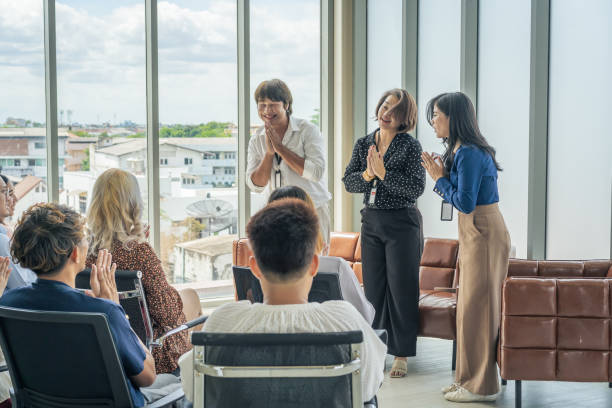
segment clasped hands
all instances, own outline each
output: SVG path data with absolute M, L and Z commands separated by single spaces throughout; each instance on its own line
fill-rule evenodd
M 92 296 L 98 298 L 105 298 L 119 304 L 119 298 L 115 278 L 116 264 L 112 262 L 112 255 L 108 250 L 104 249 L 99 251 L 96 263 L 91 266 L 90 284 Z
M 382 156 L 376 149 L 375 145 L 371 145 L 368 151 L 367 162 L 367 167 L 364 175 L 367 180 L 370 181 L 376 177 L 377 177 L 381 180 L 384 180 L 386 174 L 386 170 L 384 164 Z
M 266 142 L 267 152 L 271 154 L 274 153 L 278 153 L 280 154 L 279 150 L 279 146 L 282 146 L 282 139 L 280 135 L 276 132 L 268 122 L 265 123 Z
M 422 160 L 421 164 L 435 183 L 440 178 L 444 177 L 444 167 L 439 156 L 426 152 L 422 152 L 421 156 Z

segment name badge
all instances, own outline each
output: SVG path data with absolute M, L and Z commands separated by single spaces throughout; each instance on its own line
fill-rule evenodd
M 281 173 L 280 169 L 279 169 L 275 171 L 275 188 L 280 188 L 281 186 L 282 177 L 281 179 Z
M 368 204 L 373 205 L 375 204 L 375 200 L 377 188 L 377 181 L 375 181 L 372 188 L 370 192 L 370 195 L 368 200 Z
M 440 216 L 441 221 L 452 221 L 453 217 L 453 205 L 449 202 L 445 200 L 443 200 L 441 204 L 441 218 Z

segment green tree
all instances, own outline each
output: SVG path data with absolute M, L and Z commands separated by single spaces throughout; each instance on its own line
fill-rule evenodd
M 311 116 L 311 123 L 312 123 L 318 127 L 319 127 L 320 123 L 320 109 L 314 109 L 315 113 L 312 115 Z
M 82 160 L 81 167 L 82 170 L 85 171 L 89 171 L 90 169 L 90 150 L 88 147 L 85 151 L 85 153 L 86 157 Z

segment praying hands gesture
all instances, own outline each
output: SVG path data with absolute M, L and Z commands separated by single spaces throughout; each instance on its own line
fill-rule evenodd
M 9 257 L 0 257 L 0 295 L 3 293 L 6 287 L 11 270 L 10 266 Z
M 376 149 L 376 147 L 372 145 L 369 149 L 368 153 L 367 162 L 367 170 L 368 175 L 377 177 L 381 180 L 384 180 L 386 173 L 386 168 L 385 170 L 383 159 L 381 155 Z
M 422 152 L 422 161 L 421 163 L 435 183 L 440 178 L 444 177 L 444 168 L 439 157 L 432 154 L 426 152 Z
M 90 279 L 90 284 L 92 291 L 94 297 L 107 299 L 119 304 L 119 300 L 115 278 L 116 264 L 112 262 L 112 256 L 108 250 L 104 249 L 99 251 L 96 264 L 92 264 Z
M 279 146 L 283 145 L 281 137 L 275 129 L 266 121 L 265 128 L 267 145 L 268 152 L 278 152 Z

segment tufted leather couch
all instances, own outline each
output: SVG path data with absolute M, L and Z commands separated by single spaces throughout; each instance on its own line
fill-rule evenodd
M 427 238 L 424 243 L 424 249 L 420 264 L 420 298 L 419 302 L 420 322 L 419 335 L 426 337 L 433 337 L 451 340 L 456 340 L 456 294 L 451 290 L 457 286 L 458 278 L 457 270 L 458 240 Z M 332 232 L 329 255 L 343 258 L 350 264 L 360 283 L 362 283 L 361 247 L 360 234 L 356 232 Z M 246 266 L 251 253 L 247 239 L 243 238 L 233 242 L 233 265 Z M 453 369 L 455 359 L 453 354 Z
M 508 277 L 503 285 L 501 330 L 498 355 L 501 377 L 505 380 L 516 380 L 516 406 L 521 407 L 521 380 L 599 382 L 612 382 L 612 260 L 572 261 L 535 261 L 512 259 L 509 264 Z

